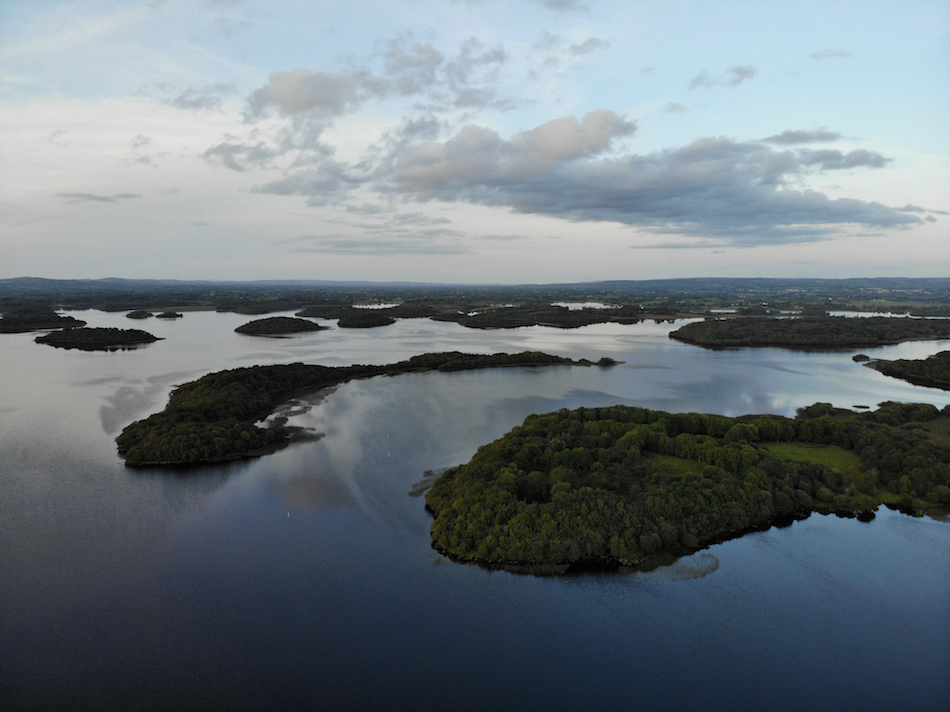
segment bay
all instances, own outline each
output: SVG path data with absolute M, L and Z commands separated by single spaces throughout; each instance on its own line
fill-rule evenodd
M 408 494 L 425 472 L 458 464 L 534 412 L 620 403 L 674 411 L 785 414 L 820 400 L 845 408 L 894 400 L 950 404 L 948 393 L 903 383 L 851 362 L 852 352 L 795 352 L 776 349 L 706 350 L 668 339 L 673 323 L 602 324 L 569 331 L 540 327 L 485 332 L 416 318 L 378 329 L 333 329 L 291 338 L 269 339 L 232 333 L 250 317 L 192 311 L 179 320 L 136 323 L 165 340 L 129 351 L 77 353 L 33 343 L 33 335 L 3 335 L 0 347 L 0 569 L 0 707 L 7 709 L 581 709 L 819 709 L 944 710 L 950 702 L 950 525 L 881 510 L 871 523 L 820 516 L 722 543 L 667 569 L 645 574 L 535 578 L 453 564 L 432 551 L 423 499 Z M 292 423 L 312 429 L 315 439 L 256 460 L 190 470 L 124 468 L 113 440 L 126 424 L 162 409 L 173 386 L 223 368 L 270 363 L 389 363 L 428 351 L 513 352 L 527 349 L 596 360 L 605 355 L 625 363 L 610 369 L 561 367 L 419 374 L 352 382 L 293 403 Z M 947 342 L 917 342 L 862 351 L 880 358 L 922 358 L 947 348 Z M 123 314 L 74 312 L 92 326 L 130 327 Z

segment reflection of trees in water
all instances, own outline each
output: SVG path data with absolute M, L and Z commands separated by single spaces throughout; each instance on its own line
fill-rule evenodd
M 635 572 L 634 576 L 639 579 L 646 580 L 680 580 L 701 578 L 716 571 L 719 567 L 719 559 L 714 555 L 707 552 L 700 552 L 679 559 L 667 566 L 662 566 L 647 572 Z

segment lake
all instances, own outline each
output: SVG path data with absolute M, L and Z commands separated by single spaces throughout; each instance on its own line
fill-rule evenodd
M 618 403 L 672 411 L 784 414 L 821 400 L 846 408 L 892 400 L 950 404 L 949 393 L 907 384 L 852 362 L 853 352 L 798 352 L 775 349 L 707 350 L 668 339 L 673 323 L 604 324 L 569 330 L 541 327 L 486 331 L 415 318 L 377 329 L 337 329 L 288 338 L 250 337 L 232 331 L 254 317 L 190 311 L 181 320 L 130 322 L 122 314 L 73 312 L 92 326 L 146 329 L 165 340 L 130 351 L 80 353 L 33 343 L 34 335 L 0 335 L 0 640 L 0 710 L 560 710 L 950 710 L 950 524 L 881 510 L 869 524 L 824 515 L 728 541 L 652 573 L 536 578 L 452 563 L 431 550 L 424 500 L 408 494 L 425 472 L 459 464 L 532 413 Z M 558 367 L 406 375 L 352 382 L 293 402 L 291 423 L 312 429 L 314 439 L 259 459 L 197 469 L 126 469 L 113 440 L 126 424 L 162 409 L 173 386 L 224 368 L 299 361 L 329 365 L 394 362 L 426 351 L 515 352 L 528 349 L 595 361 L 605 355 L 625 363 L 611 369 Z M 945 340 L 861 350 L 874 358 L 922 358 L 949 348 Z

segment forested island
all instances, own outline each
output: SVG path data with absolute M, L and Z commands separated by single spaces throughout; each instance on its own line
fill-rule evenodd
M 851 318 L 842 316 L 818 316 L 794 318 L 753 317 L 729 319 L 711 319 L 687 324 L 669 334 L 670 338 L 688 343 L 713 348 L 734 347 L 841 348 L 851 348 L 890 345 L 913 340 L 950 339 L 950 320 L 884 317 Z
M 531 573 L 562 573 L 581 567 L 623 568 L 640 566 L 662 555 L 683 555 L 747 531 L 818 512 L 869 518 L 881 502 L 914 514 L 950 504 L 950 405 L 939 412 L 933 405 L 886 402 L 874 411 L 857 413 L 820 403 L 801 410 L 795 420 L 773 415 L 752 415 L 735 418 L 694 413 L 676 414 L 633 407 L 582 408 L 532 416 L 499 440 L 480 448 L 469 463 L 445 471 L 426 495 L 426 506 L 433 515 L 432 540 L 434 548 L 456 560 Z
M 164 410 L 126 427 L 116 439 L 119 453 L 130 466 L 219 462 L 267 454 L 289 443 L 292 432 L 284 423 L 276 422 L 265 429 L 254 424 L 270 414 L 282 402 L 299 393 L 327 387 L 355 379 L 412 372 L 466 370 L 471 369 L 525 366 L 570 365 L 593 365 L 588 361 L 579 361 L 543 353 L 526 351 L 516 354 L 477 355 L 452 352 L 423 354 L 394 364 L 335 367 L 301 364 L 257 366 L 216 372 L 180 386 L 173 392 Z M 603 358 L 598 364 L 607 367 L 615 362 Z
M 62 348 L 86 350 L 112 350 L 118 348 L 132 347 L 157 341 L 159 338 L 145 331 L 136 329 L 100 328 L 89 328 L 81 327 L 54 331 L 35 338 L 36 342 Z
M 885 375 L 901 379 L 917 385 L 942 389 L 950 391 L 950 351 L 943 351 L 925 359 L 901 359 L 893 360 L 877 359 L 866 362 L 867 366 L 879 371 Z
M 272 317 L 252 321 L 236 328 L 235 332 L 248 335 L 268 336 L 318 331 L 328 328 L 311 321 L 304 319 L 288 317 Z
M 19 306 L 8 308 L 3 312 L 3 317 L 0 321 L 0 333 L 24 333 L 43 329 L 71 327 L 80 327 L 85 326 L 86 322 L 73 317 L 58 314 L 51 308 L 43 306 L 35 306 L 29 305 Z

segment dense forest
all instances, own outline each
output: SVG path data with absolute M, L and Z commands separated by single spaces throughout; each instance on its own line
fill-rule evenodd
M 242 334 L 267 336 L 317 331 L 328 328 L 311 321 L 304 319 L 288 317 L 271 317 L 252 321 L 236 328 L 235 332 Z
M 180 386 L 173 392 L 164 410 L 127 426 L 117 438 L 118 449 L 128 465 L 163 465 L 223 461 L 261 455 L 286 445 L 293 431 L 280 422 L 264 428 L 254 424 L 270 414 L 281 403 L 297 393 L 326 387 L 358 378 L 435 370 L 446 371 L 499 367 L 591 364 L 538 352 L 526 352 L 515 354 L 478 355 L 455 352 L 423 354 L 395 364 L 334 367 L 301 364 L 257 366 L 216 372 Z M 598 363 L 605 366 L 614 363 L 606 359 Z
M 62 348 L 73 348 L 83 350 L 107 350 L 119 347 L 124 347 L 156 342 L 159 338 L 145 331 L 136 329 L 100 328 L 84 328 L 70 328 L 51 332 L 42 336 L 36 337 L 35 342 Z
M 902 379 L 914 384 L 946 390 L 950 390 L 950 351 L 943 351 L 925 359 L 907 359 L 889 360 L 879 359 L 871 361 L 866 364 L 886 375 Z
M 873 317 L 859 318 L 819 316 L 820 317 L 780 318 L 754 317 L 730 319 L 710 319 L 685 325 L 670 334 L 670 338 L 693 344 L 709 347 L 729 347 L 774 346 L 796 348 L 846 348 L 875 346 L 900 343 L 905 341 L 950 338 L 950 320 L 889 317 Z
M 778 520 L 822 512 L 867 516 L 882 502 L 915 513 L 950 504 L 950 405 L 939 412 L 933 405 L 886 402 L 875 411 L 858 414 L 819 403 L 801 410 L 794 420 L 772 415 L 729 417 L 693 413 L 675 414 L 632 407 L 583 408 L 531 416 L 502 438 L 481 448 L 468 464 L 445 471 L 426 495 L 427 508 L 433 513 L 432 538 L 434 548 L 456 559 L 521 571 L 558 573 L 578 566 L 633 567 L 662 552 L 682 554 Z

